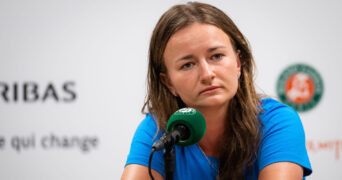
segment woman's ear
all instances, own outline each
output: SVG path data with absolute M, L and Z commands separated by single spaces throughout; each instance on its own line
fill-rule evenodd
M 176 91 L 171 82 L 168 76 L 166 76 L 168 75 L 164 73 L 160 73 L 159 75 L 162 82 L 169 90 L 174 96 L 178 96 L 177 95 Z

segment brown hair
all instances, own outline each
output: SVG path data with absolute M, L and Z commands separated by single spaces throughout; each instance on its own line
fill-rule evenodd
M 186 106 L 179 97 L 175 97 L 162 82 L 160 78 L 160 73 L 167 73 L 163 57 L 166 46 L 171 36 L 181 29 L 194 23 L 202 23 L 214 25 L 222 30 L 228 35 L 235 50 L 240 50 L 241 74 L 239 81 L 239 86 L 236 94 L 230 101 L 225 131 L 219 157 L 220 164 L 219 175 L 220 179 L 242 179 L 246 170 L 250 169 L 257 153 L 261 138 L 260 127 L 260 122 L 258 118 L 258 114 L 260 110 L 260 99 L 255 90 L 254 85 L 254 71 L 255 65 L 248 43 L 242 34 L 233 22 L 225 13 L 213 6 L 206 4 L 195 2 L 191 2 L 183 5 L 175 5 L 163 14 L 159 20 L 153 32 L 150 43 L 149 52 L 148 78 L 147 81 L 148 86 L 146 99 L 142 111 L 143 113 L 147 109 L 149 113 L 153 114 L 158 124 L 158 128 L 165 130 L 168 119 L 175 111 Z

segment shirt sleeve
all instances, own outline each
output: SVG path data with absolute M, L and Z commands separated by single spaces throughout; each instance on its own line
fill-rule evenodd
M 259 172 L 266 166 L 273 163 L 280 162 L 292 162 L 298 164 L 303 167 L 304 171 L 304 176 L 310 175 L 312 171 L 307 152 L 305 144 L 305 135 L 303 127 L 300 119 L 297 113 L 290 107 L 286 105 L 280 103 L 274 100 L 270 103 L 266 103 L 266 106 L 264 108 L 264 113 L 260 115 L 262 120 L 263 126 L 263 134 L 261 146 L 259 154 L 257 161 L 258 161 Z
M 142 165 L 148 167 L 149 158 L 152 148 L 153 143 L 159 139 L 162 135 L 161 129 L 156 135 L 157 131 L 157 128 L 156 123 L 152 116 L 148 113 L 145 118 L 140 124 L 136 130 L 132 141 L 130 150 L 125 166 L 129 165 L 130 164 L 137 164 Z M 162 151 L 156 151 L 153 156 L 151 164 L 151 168 L 155 170 L 165 177 L 165 174 L 163 170 L 164 164 Z

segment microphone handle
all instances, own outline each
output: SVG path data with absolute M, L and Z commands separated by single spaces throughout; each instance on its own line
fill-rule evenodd
M 164 133 L 164 135 L 157 141 L 152 145 L 152 149 L 155 149 L 155 151 L 158 151 L 164 148 L 164 147 L 167 148 L 171 147 L 179 141 L 181 136 L 181 132 L 178 130 L 176 129 L 170 133 Z

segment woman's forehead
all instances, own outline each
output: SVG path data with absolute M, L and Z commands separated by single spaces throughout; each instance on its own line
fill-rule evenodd
M 171 53 L 188 51 L 197 50 L 200 48 L 205 48 L 201 50 L 206 50 L 215 47 L 222 46 L 227 47 L 231 47 L 230 39 L 228 35 L 224 31 L 217 27 L 213 25 L 207 24 L 203 24 L 195 23 L 184 28 L 178 31 L 172 35 L 167 44 L 165 50 L 164 55 L 167 56 Z

